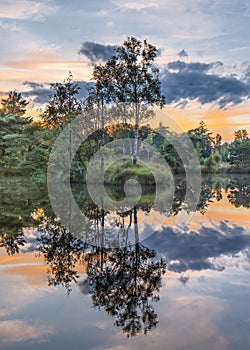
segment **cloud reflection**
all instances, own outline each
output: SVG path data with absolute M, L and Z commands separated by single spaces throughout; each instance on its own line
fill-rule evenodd
M 240 252 L 244 251 L 250 247 L 250 236 L 248 230 L 243 227 L 234 224 L 232 225 L 227 222 L 223 221 L 216 226 L 215 225 L 210 227 L 202 226 L 196 231 L 189 230 L 184 233 L 167 226 L 160 232 L 156 232 L 149 238 L 143 242 L 146 245 L 155 250 L 166 259 L 168 270 L 181 273 L 190 270 L 195 270 L 199 271 L 209 269 L 223 270 L 226 266 L 223 264 L 217 265 L 212 260 L 223 255 L 230 256 L 234 256 Z

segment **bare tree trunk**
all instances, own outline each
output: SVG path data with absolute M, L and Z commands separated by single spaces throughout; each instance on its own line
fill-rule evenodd
M 139 243 L 139 239 L 138 224 L 137 209 L 138 208 L 134 207 L 134 226 L 135 240 L 135 244 L 138 244 Z
M 103 173 L 104 170 L 104 153 L 105 137 L 104 120 L 104 103 L 103 98 L 102 96 L 101 105 L 101 114 L 102 130 L 102 137 L 101 144 L 102 148 L 101 161 L 101 169 Z
M 139 129 L 139 105 L 140 104 L 136 103 L 136 113 L 135 124 L 134 141 L 134 145 L 133 160 L 133 164 L 135 165 L 137 161 L 138 145 Z

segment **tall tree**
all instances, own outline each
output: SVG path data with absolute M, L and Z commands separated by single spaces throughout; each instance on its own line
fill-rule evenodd
M 25 114 L 26 110 L 26 106 L 30 103 L 23 99 L 21 93 L 19 93 L 15 91 L 10 91 L 7 99 L 2 99 L 1 103 L 2 105 L 1 113 L 7 115 L 7 114 L 11 114 L 14 116 L 21 116 Z
M 55 83 L 51 84 L 51 89 L 56 92 L 51 96 L 49 101 L 46 106 L 45 110 L 42 114 L 41 117 L 46 127 L 53 128 L 63 129 L 66 125 L 68 123 L 74 119 L 74 118 L 82 113 L 82 103 L 78 100 L 76 96 L 80 88 L 78 84 L 73 82 L 73 76 L 70 71 L 68 78 L 62 83 Z
M 129 37 L 124 42 L 122 46 L 117 47 L 115 55 L 103 65 L 95 65 L 93 73 L 93 78 L 96 82 L 97 90 L 102 93 L 102 97 L 106 102 L 121 103 L 125 109 L 127 105 L 134 105 L 134 115 L 135 127 L 134 138 L 133 161 L 136 164 L 138 141 L 138 134 L 140 119 L 143 110 L 143 106 L 151 106 L 155 104 L 163 107 L 166 98 L 160 92 L 159 70 L 154 63 L 158 53 L 156 47 L 150 44 L 145 40 L 142 42 L 134 37 Z

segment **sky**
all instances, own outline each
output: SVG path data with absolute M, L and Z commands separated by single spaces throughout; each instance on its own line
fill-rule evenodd
M 141 40 L 146 39 L 159 49 L 159 56 L 156 62 L 160 69 L 160 77 L 162 84 L 162 91 L 166 97 L 166 105 L 165 112 L 176 120 L 183 129 L 196 127 L 202 119 L 213 132 L 222 134 L 224 140 L 232 139 L 234 130 L 245 128 L 250 133 L 250 1 L 246 0 L 177 0 L 140 0 L 136 1 L 120 0 L 11 0 L 0 0 L 0 32 L 1 44 L 0 67 L 0 95 L 4 96 L 9 91 L 15 89 L 30 101 L 28 114 L 46 101 L 50 92 L 50 83 L 63 81 L 71 70 L 75 80 L 82 86 L 81 95 L 86 95 L 86 82 L 90 81 L 94 62 L 106 60 L 114 51 L 114 47 L 121 45 L 128 36 L 135 36 Z

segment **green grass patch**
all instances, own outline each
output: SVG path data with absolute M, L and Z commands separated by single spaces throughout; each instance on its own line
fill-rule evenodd
M 138 160 L 136 164 L 133 164 L 131 160 L 119 160 L 111 165 L 105 172 L 105 184 L 119 186 L 123 186 L 128 179 L 133 179 L 137 181 L 142 185 L 153 186 L 166 183 L 169 181 L 171 175 L 170 174 L 165 167 L 157 163 L 152 168 L 152 163 L 150 163 L 150 167 L 143 163 Z

